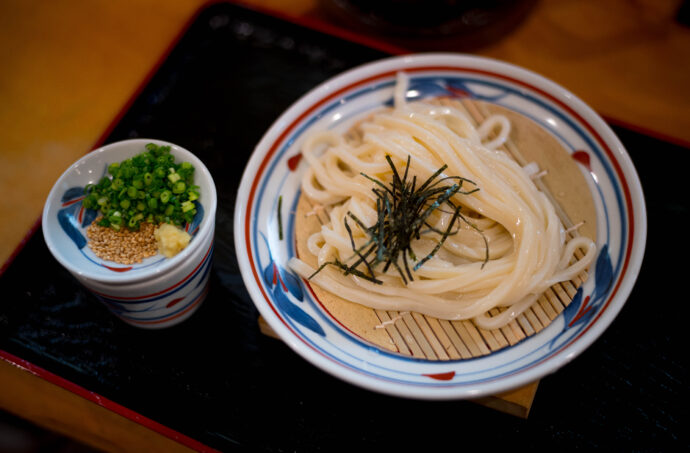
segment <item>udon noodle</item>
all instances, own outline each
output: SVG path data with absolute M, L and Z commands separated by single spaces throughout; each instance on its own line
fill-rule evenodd
M 451 106 L 419 101 L 406 102 L 407 77 L 399 73 L 394 95 L 394 108 L 385 108 L 375 112 L 346 133 L 320 131 L 308 137 L 302 147 L 302 154 L 309 166 L 302 179 L 302 193 L 325 219 L 320 229 L 307 239 L 307 249 L 318 259 L 319 271 L 296 257 L 288 263 L 292 269 L 318 286 L 344 299 L 377 309 L 416 312 L 446 320 L 473 320 L 480 328 L 491 329 L 502 327 L 526 310 L 546 289 L 559 282 L 570 280 L 587 268 L 595 256 L 595 244 L 591 239 L 577 235 L 568 241 L 565 229 L 548 197 L 536 187 L 529 173 L 500 148 L 506 141 L 510 131 L 509 119 L 500 115 L 489 116 L 476 128 L 463 112 Z M 379 214 L 374 179 L 389 184 L 394 175 L 387 155 L 401 174 L 408 164 L 407 172 L 419 182 L 427 180 L 443 165 L 447 165 L 440 178 L 458 176 L 471 181 L 478 190 L 453 195 L 451 202 L 459 207 L 465 221 L 455 222 L 452 233 L 442 240 L 441 232 L 448 228 L 453 212 L 443 208 L 435 209 L 427 219 L 428 229 L 410 244 L 415 256 L 401 255 L 396 266 L 377 265 L 372 271 L 378 283 L 327 264 L 337 260 L 345 264 L 357 262 L 357 254 L 352 251 L 368 240 L 365 228 L 376 224 Z M 441 248 L 419 267 L 419 258 L 429 255 L 441 241 Z M 411 269 L 411 279 L 405 279 L 397 269 Z M 584 250 L 584 256 L 575 260 L 576 249 Z M 493 316 L 487 312 L 500 307 L 500 313 Z M 347 217 L 360 219 L 361 224 L 349 221 Z

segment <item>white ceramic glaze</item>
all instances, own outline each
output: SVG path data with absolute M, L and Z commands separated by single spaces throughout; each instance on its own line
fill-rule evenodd
M 472 398 L 512 389 L 534 381 L 566 364 L 596 340 L 617 315 L 630 293 L 642 262 L 646 238 L 646 212 L 640 183 L 631 160 L 617 137 L 597 114 L 569 91 L 533 72 L 495 60 L 456 54 L 422 54 L 385 59 L 350 70 L 316 87 L 295 103 L 273 124 L 256 147 L 244 173 L 235 210 L 235 242 L 242 275 L 255 304 L 270 326 L 293 350 L 318 367 L 353 384 L 392 395 L 430 399 Z M 435 361 L 412 358 L 382 350 L 342 328 L 319 304 L 300 278 L 290 271 L 286 261 L 295 254 L 293 214 L 299 195 L 299 181 L 307 165 L 299 160 L 300 146 L 306 134 L 315 129 L 345 130 L 357 119 L 391 101 L 397 71 L 405 71 L 411 79 L 407 97 L 411 100 L 442 95 L 473 98 L 499 104 L 532 118 L 561 141 L 565 148 L 580 164 L 594 200 L 597 213 L 598 256 L 589 277 L 568 307 L 547 328 L 515 345 L 479 358 L 467 360 Z M 282 219 L 288 240 L 278 239 L 278 197 L 282 197 Z
M 67 169 L 56 182 L 47 198 L 42 217 L 43 234 L 51 253 L 74 277 L 90 290 L 115 314 L 126 322 L 139 327 L 150 328 L 168 327 L 184 320 L 196 310 L 207 294 L 215 227 L 216 191 L 212 176 L 201 160 L 192 153 L 176 145 L 158 140 L 134 139 L 113 143 L 99 148 L 84 156 Z M 196 204 L 198 212 L 191 224 L 185 226 L 193 238 L 188 246 L 171 259 L 158 254 L 133 265 L 122 265 L 100 259 L 85 244 L 85 230 L 96 214 L 82 208 L 83 189 L 87 184 L 97 183 L 105 173 L 108 164 L 121 161 L 144 151 L 147 143 L 170 146 L 172 154 L 177 162 L 191 162 L 195 168 L 194 182 L 200 187 L 200 197 Z

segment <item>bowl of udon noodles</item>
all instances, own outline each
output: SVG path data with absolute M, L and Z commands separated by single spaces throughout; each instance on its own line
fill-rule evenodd
M 629 296 L 641 265 L 646 238 L 646 213 L 641 186 L 632 162 L 618 138 L 592 109 L 564 88 L 533 72 L 496 60 L 456 54 L 421 54 L 384 59 L 361 66 L 334 77 L 307 93 L 275 121 L 254 150 L 241 181 L 234 217 L 235 245 L 244 282 L 261 315 L 275 334 L 307 361 L 352 384 L 391 395 L 423 399 L 476 398 L 525 386 L 562 367 L 593 343 L 611 323 Z

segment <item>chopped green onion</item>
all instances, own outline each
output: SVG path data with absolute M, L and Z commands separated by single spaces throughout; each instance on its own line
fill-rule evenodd
M 122 222 L 122 216 L 120 212 L 118 211 L 114 211 L 108 218 L 109 221 L 111 225 L 120 225 Z
M 176 163 L 169 146 L 159 146 L 149 142 L 143 152 L 121 162 L 113 162 L 107 166 L 107 176 L 102 177 L 96 184 L 90 183 L 84 189 L 85 196 L 82 205 L 87 209 L 99 210 L 101 216 L 97 224 L 119 230 L 124 225 L 133 230 L 138 229 L 142 221 L 161 223 L 166 222 L 177 225 L 192 221 L 194 215 L 197 211 L 194 202 L 199 199 L 199 187 L 193 184 L 194 166 L 188 162 Z
M 283 240 L 283 236 L 282 217 L 282 195 L 280 195 L 278 201 L 277 214 L 278 218 L 279 236 L 279 240 Z

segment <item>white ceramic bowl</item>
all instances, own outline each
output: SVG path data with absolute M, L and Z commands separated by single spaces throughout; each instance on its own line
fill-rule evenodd
M 453 54 L 423 54 L 385 59 L 350 70 L 316 87 L 291 106 L 269 129 L 255 149 L 243 175 L 235 211 L 235 244 L 244 281 L 259 311 L 273 329 L 291 348 L 316 366 L 353 384 L 388 394 L 425 399 L 471 398 L 504 391 L 533 382 L 569 362 L 598 338 L 619 312 L 631 291 L 641 265 L 646 239 L 646 213 L 641 186 L 633 165 L 622 144 L 608 126 L 590 107 L 564 88 L 539 75 L 513 65 L 485 58 Z M 295 254 L 293 213 L 300 194 L 300 180 L 307 164 L 299 161 L 300 147 L 305 135 L 313 129 L 343 130 L 370 111 L 391 103 L 396 73 L 404 70 L 410 78 L 407 99 L 441 96 L 468 97 L 501 105 L 531 118 L 556 137 L 580 165 L 596 208 L 598 255 L 588 278 L 566 309 L 543 330 L 510 347 L 470 360 L 430 361 L 385 351 L 348 331 L 326 311 L 301 279 L 288 269 L 286 262 Z M 288 240 L 278 239 L 277 204 L 282 196 L 284 230 Z
M 42 219 L 43 234 L 47 245 L 54 257 L 73 275 L 124 321 L 139 327 L 158 328 L 174 325 L 189 317 L 199 306 L 206 296 L 213 244 L 217 196 L 212 176 L 203 163 L 192 153 L 176 145 L 158 140 L 134 139 L 113 143 L 99 148 L 84 156 L 68 168 L 55 183 L 45 203 Z M 176 162 L 189 161 L 195 168 L 194 181 L 200 188 L 200 197 L 197 201 L 197 213 L 191 223 L 185 226 L 192 236 L 190 244 L 173 258 L 166 258 L 159 254 L 145 259 L 140 263 L 129 265 L 118 264 L 98 258 L 86 244 L 85 230 L 97 214 L 82 207 L 83 189 L 87 184 L 99 182 L 110 163 L 122 161 L 144 151 L 147 143 L 170 146 Z

